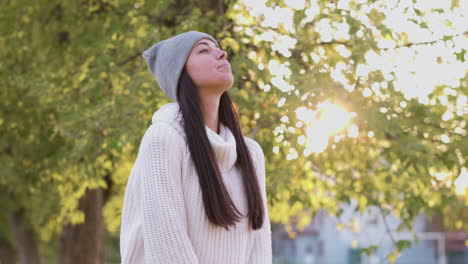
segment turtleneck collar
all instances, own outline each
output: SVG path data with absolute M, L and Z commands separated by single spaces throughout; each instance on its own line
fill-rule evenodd
M 231 130 L 221 122 L 219 123 L 220 131 L 219 135 L 205 124 L 205 129 L 212 148 L 215 154 L 221 172 L 227 171 L 233 168 L 237 159 L 236 140 Z M 182 115 L 179 111 L 179 106 L 178 102 L 172 102 L 164 105 L 153 114 L 152 123 L 158 121 L 163 121 L 172 125 L 185 136 L 184 130 L 181 126 L 180 120 L 182 120 Z
M 211 146 L 214 151 L 221 172 L 226 171 L 232 168 L 235 164 L 237 157 L 236 145 L 236 141 L 234 136 L 230 129 L 221 122 L 219 123 L 220 129 L 220 133 L 218 134 L 207 126 L 205 124 L 205 130 L 206 128 L 208 138 L 210 142 Z

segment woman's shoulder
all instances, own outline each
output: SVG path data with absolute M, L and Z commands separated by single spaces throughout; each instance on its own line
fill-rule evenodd
M 171 102 L 162 106 L 153 113 L 152 118 L 152 124 L 161 122 L 166 123 L 167 123 L 177 130 L 178 132 L 183 134 L 182 121 L 183 119 L 182 114 L 180 110 L 179 104 L 176 102 Z
M 158 151 L 158 149 L 169 149 L 176 152 L 181 151 L 181 155 L 184 151 L 186 146 L 185 142 L 185 138 L 183 134 L 177 129 L 177 127 L 170 123 L 162 121 L 158 121 L 152 123 L 147 129 L 144 134 L 141 141 L 140 148 L 140 152 L 144 148 Z
M 262 148 L 260 144 L 255 140 L 246 136 L 244 136 L 244 140 L 246 143 L 246 144 L 250 151 L 254 153 L 262 158 L 264 157 L 264 153 Z
M 149 134 L 155 136 L 163 134 L 174 134 L 174 136 L 185 142 L 185 134 L 184 130 L 182 126 L 182 115 L 179 111 L 179 106 L 177 102 L 172 102 L 166 104 L 162 106 L 153 113 L 152 117 L 152 121 L 145 134 Z

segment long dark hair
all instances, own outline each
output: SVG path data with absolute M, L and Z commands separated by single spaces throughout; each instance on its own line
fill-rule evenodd
M 179 80 L 177 92 L 177 98 L 182 114 L 183 125 L 189 150 L 197 172 L 202 194 L 205 209 L 208 219 L 214 224 L 229 229 L 229 226 L 234 224 L 239 221 L 242 216 L 233 202 L 224 183 L 206 132 L 200 102 L 200 98 L 191 78 L 184 67 Z M 253 166 L 253 162 L 241 130 L 237 114 L 226 90 L 220 98 L 219 113 L 219 120 L 231 130 L 236 141 L 237 161 L 236 159 L 235 166 L 240 169 L 243 179 L 244 189 L 247 195 L 248 205 L 248 214 L 250 226 L 255 230 L 262 227 L 264 220 L 264 207 L 259 185 L 255 171 Z

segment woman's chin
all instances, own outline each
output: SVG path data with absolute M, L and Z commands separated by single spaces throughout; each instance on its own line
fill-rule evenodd
M 232 74 L 227 74 L 218 80 L 220 81 L 218 82 L 219 86 L 226 87 L 231 87 L 233 83 L 233 78 Z
M 198 86 L 205 87 L 206 87 L 209 89 L 214 89 L 220 91 L 222 90 L 223 91 L 227 90 L 232 87 L 234 80 L 232 75 L 226 75 L 228 74 L 221 76 L 217 76 L 216 80 L 215 81 L 213 80 L 209 83 L 205 83 Z M 212 87 L 210 88 L 207 87 Z

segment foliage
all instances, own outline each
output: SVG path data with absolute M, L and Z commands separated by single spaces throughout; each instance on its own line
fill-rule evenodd
M 214 35 L 228 52 L 235 79 L 234 85 L 230 90 L 240 114 L 244 133 L 256 139 L 263 147 L 267 163 L 267 181 L 271 221 L 287 223 L 298 215 L 304 226 L 319 209 L 327 209 L 331 214 L 341 215 L 341 205 L 356 199 L 358 213 L 370 206 L 378 206 L 384 214 L 393 213 L 403 221 L 398 230 L 411 229 L 411 222 L 420 213 L 445 215 L 448 227 L 468 229 L 467 194 L 457 197 L 453 183 L 465 165 L 468 149 L 466 137 L 466 99 L 463 112 L 448 119 L 444 116 L 468 90 L 466 48 L 449 50 L 464 65 L 465 73 L 455 85 L 439 84 L 428 95 L 429 102 L 409 98 L 397 87 L 398 75 L 393 71 L 372 70 L 364 74 L 360 72 L 370 53 L 383 54 L 389 50 L 417 52 L 418 47 L 429 47 L 444 43 L 449 46 L 459 35 L 445 35 L 441 39 L 418 43 L 411 42 L 407 33 L 397 32 L 386 24 L 385 8 L 389 8 L 384 1 L 350 1 L 348 7 L 337 6 L 339 1 L 307 1 L 304 7 L 291 7 L 281 1 L 268 1 L 266 5 L 289 11 L 292 23 L 268 22 L 271 17 L 253 12 L 246 4 L 226 0 L 224 17 L 189 5 L 182 7 L 170 1 L 61 1 L 35 1 L 7 1 L 3 6 L 0 42 L 0 75 L 2 103 L 0 107 L 1 155 L 0 196 L 0 237 L 11 241 L 6 215 L 17 208 L 26 209 L 27 224 L 35 229 L 45 245 L 58 234 L 65 223 L 79 223 L 85 221 L 83 213 L 77 210 L 77 201 L 87 188 L 107 187 L 109 175 L 113 184 L 112 195 L 104 211 L 108 231 L 117 237 L 124 189 L 141 140 L 153 112 L 168 101 L 158 87 L 139 54 L 157 41 L 187 30 L 199 30 Z M 327 135 L 324 151 L 309 152 L 306 145 L 322 139 L 307 136 L 315 122 L 328 115 L 319 106 L 325 101 L 339 105 L 354 115 L 345 127 Z M 402 8 L 401 16 L 424 28 L 429 27 L 425 17 L 430 13 L 449 13 L 448 9 L 421 10 L 414 4 Z M 297 108 L 317 112 L 319 119 L 309 123 L 298 117 Z M 337 81 L 332 75 L 332 69 L 345 65 L 342 72 L 348 84 Z M 348 37 L 328 36 L 331 29 L 346 27 Z M 395 241 L 396 251 L 389 255 L 390 260 L 409 244 L 405 241 Z M 396 46 L 383 48 L 378 44 L 382 40 L 392 40 Z M 354 126 L 359 133 L 350 137 L 347 129 Z M 295 44 L 286 49 L 277 43 L 288 42 Z M 436 177 L 437 172 L 449 175 L 442 180 Z M 318 28 L 324 23 L 331 25 L 329 30 Z M 337 120 L 325 120 L 329 125 Z

